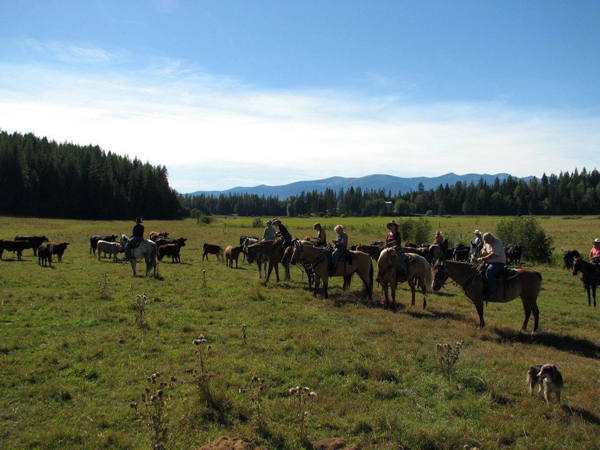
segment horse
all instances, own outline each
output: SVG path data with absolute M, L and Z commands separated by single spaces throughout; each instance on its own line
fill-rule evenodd
M 580 253 L 576 250 L 566 250 L 564 251 L 563 252 L 563 257 L 564 267 L 572 271 L 574 259 L 576 258 L 581 258 L 581 257 Z
M 447 256 L 447 252 L 449 245 L 448 239 L 445 239 L 442 244 L 434 244 L 429 247 L 430 263 L 434 262 L 438 260 L 445 260 Z
M 506 287 L 502 281 L 498 281 L 498 291 L 494 297 L 484 294 L 484 278 L 479 276 L 479 267 L 461 262 L 439 261 L 434 265 L 434 277 L 432 289 L 437 292 L 444 284 L 449 277 L 464 290 L 465 294 L 475 306 L 480 320 L 480 328 L 486 327 L 483 315 L 483 301 L 503 303 L 510 301 L 520 296 L 522 301 L 525 317 L 521 330 L 526 330 L 531 313 L 534 315 L 534 332 L 538 331 L 539 317 L 539 310 L 537 304 L 537 298 L 541 289 L 542 276 L 539 272 L 528 269 L 516 269 L 517 276 L 508 280 Z
M 423 294 L 423 309 L 426 309 L 426 294 L 430 289 L 432 281 L 432 270 L 430 265 L 426 259 L 418 254 L 406 253 L 406 258 L 407 274 L 406 279 L 411 290 L 412 297 L 411 306 L 415 306 L 415 294 L 417 283 Z M 394 309 L 396 304 L 396 288 L 399 280 L 397 279 L 398 257 L 394 248 L 388 248 L 383 250 L 377 262 L 378 266 L 378 275 L 377 280 L 382 284 L 385 297 L 385 304 L 387 308 L 389 303 L 388 290 L 389 285 L 391 288 L 391 295 Z
M 248 248 L 250 245 L 258 243 L 260 239 L 245 236 L 242 244 L 243 248 L 243 253 L 245 256 L 246 261 L 250 264 L 256 262 L 258 267 L 259 275 L 259 279 L 262 279 L 262 271 L 264 265 L 265 276 L 267 271 L 267 264 L 268 260 L 265 254 L 259 253 L 255 251 Z
M 278 264 L 281 262 L 285 269 L 285 276 L 284 281 L 291 280 L 289 265 L 287 262 L 282 260 L 283 256 L 281 245 L 281 241 L 270 240 L 266 240 L 247 246 L 247 249 L 267 256 L 269 263 L 268 272 L 265 281 L 265 285 L 269 281 L 272 270 L 275 269 L 276 278 L 279 283 L 279 271 Z
M 328 249 L 324 247 L 313 247 L 309 242 L 297 240 L 293 242 L 294 249 L 292 254 L 291 263 L 294 264 L 300 261 L 305 261 L 311 264 L 313 268 L 315 276 L 313 296 L 317 296 L 320 280 L 323 279 L 323 286 L 324 298 L 328 298 L 328 289 L 329 267 Z M 373 267 L 371 262 L 371 258 L 368 254 L 358 251 L 350 252 L 352 255 L 352 265 L 345 260 L 340 260 L 332 276 L 343 276 L 345 281 L 355 272 L 360 276 L 365 286 L 369 303 L 372 299 L 373 277 Z
M 360 251 L 366 253 L 370 255 L 374 261 L 377 261 L 379 257 L 384 246 L 383 244 L 377 243 L 378 244 L 373 244 L 369 245 L 365 244 L 359 244 L 357 245 L 355 250 Z
M 588 306 L 591 306 L 591 298 L 590 291 L 592 292 L 594 303 L 594 307 L 596 307 L 596 290 L 597 286 L 600 282 L 600 272 L 595 264 L 586 261 L 581 258 L 575 258 L 573 264 L 572 272 L 573 276 L 577 275 L 579 273 L 581 282 L 582 281 L 587 292 L 588 300 Z
M 136 267 L 137 259 L 145 258 L 146 266 L 146 277 L 152 268 L 153 270 L 153 274 L 156 278 L 156 271 L 157 247 L 156 243 L 150 240 L 142 240 L 136 248 L 131 248 L 131 257 L 130 261 L 134 278 L 136 275 Z M 126 235 L 122 234 L 120 242 L 124 248 L 129 239 Z

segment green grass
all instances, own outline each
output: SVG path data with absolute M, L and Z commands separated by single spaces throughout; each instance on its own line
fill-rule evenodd
M 427 311 L 409 307 L 410 293 L 404 284 L 397 295 L 402 306 L 395 312 L 361 303 L 361 284 L 356 277 L 349 292 L 343 293 L 340 280 L 333 281 L 329 300 L 310 295 L 299 268 L 292 268 L 292 281 L 262 285 L 255 266 L 240 262 L 240 269 L 228 269 L 214 258 L 201 262 L 203 242 L 235 246 L 241 234 L 260 235 L 262 230 L 251 228 L 252 218 L 220 218 L 208 226 L 196 226 L 195 221 L 147 222 L 146 230 L 169 230 L 172 237 L 188 237 L 179 264 L 159 263 L 160 279 L 133 277 L 128 263 L 98 260 L 89 254 L 89 235 L 130 232 L 134 222 L 93 222 L 0 217 L 1 239 L 11 239 L 17 234 L 47 234 L 52 240 L 71 242 L 63 260 L 52 268 L 41 268 L 28 249 L 22 262 L 6 252 L 0 270 L 0 449 L 45 448 L 150 448 L 149 431 L 129 405 L 139 401 L 149 375 L 155 371 L 178 376 L 167 407 L 171 448 L 196 448 L 222 435 L 251 437 L 272 448 L 303 448 L 295 427 L 293 402 L 287 390 L 297 385 L 308 386 L 319 394 L 311 402 L 308 432 L 309 440 L 340 436 L 365 448 L 462 448 L 463 444 L 483 448 L 600 448 L 600 395 L 598 373 L 600 354 L 599 309 L 589 308 L 580 281 L 558 266 L 536 266 L 545 279 L 539 300 L 541 332 L 535 335 L 517 333 L 524 315 L 519 301 L 485 307 L 486 330 L 478 330 L 475 309 L 457 288 L 429 295 Z M 600 223 L 598 217 L 571 218 L 539 218 L 542 225 L 555 240 L 556 249 L 576 248 L 586 255 Z M 530 397 L 524 382 L 530 363 L 556 363 L 565 378 L 563 407 Z M 198 366 L 192 341 L 202 333 L 212 347 L 209 368 L 216 409 L 204 407 L 190 372 Z M 343 223 L 353 244 L 384 238 L 386 218 L 318 219 L 331 235 L 334 224 Z M 466 243 L 474 229 L 493 230 L 500 218 L 431 218 L 433 227 Z M 436 361 L 436 343 L 465 341 L 454 375 L 446 380 Z M 259 429 L 253 417 L 254 406 L 248 393 L 239 393 L 255 374 L 266 381 L 262 408 L 266 425 Z M 148 295 L 147 327 L 137 327 L 133 305 L 137 294 Z M 295 236 L 312 235 L 314 219 L 287 219 L 283 221 Z M 105 296 L 101 296 L 102 275 L 109 276 Z M 247 345 L 242 342 L 242 324 L 247 325 Z M 207 288 L 202 286 L 202 270 L 206 270 Z M 375 288 L 375 302 L 382 302 L 381 293 Z

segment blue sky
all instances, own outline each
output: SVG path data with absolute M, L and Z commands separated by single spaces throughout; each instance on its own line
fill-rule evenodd
M 168 166 L 171 185 L 183 193 L 201 189 L 224 189 L 240 185 L 281 184 L 305 179 L 385 173 L 400 176 L 435 176 L 448 172 L 506 172 L 524 176 L 598 166 L 600 143 L 600 2 L 596 1 L 305 1 L 103 1 L 0 1 L 0 128 L 7 131 L 33 132 L 60 141 L 100 145 L 103 149 Z

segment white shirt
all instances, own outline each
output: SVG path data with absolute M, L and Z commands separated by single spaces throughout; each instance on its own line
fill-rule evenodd
M 485 250 L 488 254 L 493 253 L 493 256 L 485 260 L 489 263 L 493 263 L 497 262 L 506 264 L 506 257 L 503 243 L 500 239 L 496 238 L 492 246 L 486 242 L 485 246 Z

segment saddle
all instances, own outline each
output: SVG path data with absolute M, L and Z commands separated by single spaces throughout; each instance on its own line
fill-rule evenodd
M 137 239 L 133 241 L 130 248 L 132 249 L 132 250 L 136 248 L 141 244 L 142 240 L 142 239 L 137 240 Z
M 506 298 L 509 282 L 517 277 L 518 273 L 515 269 L 508 266 L 506 266 L 502 269 L 496 273 L 496 280 L 498 285 L 503 287 L 503 297 Z M 481 265 L 478 269 L 478 276 L 482 279 L 484 287 L 483 294 L 489 294 L 489 289 L 487 277 L 485 275 L 488 265 L 487 263 Z

